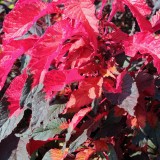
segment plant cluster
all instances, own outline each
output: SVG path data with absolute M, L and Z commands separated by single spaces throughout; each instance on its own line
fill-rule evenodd
M 160 71 L 160 38 L 158 32 L 160 28 L 160 20 L 159 1 L 131 0 L 115 0 L 111 1 L 105 0 L 100 1 L 88 0 L 53 0 L 49 1 L 35 0 L 18 0 L 13 10 L 7 14 L 3 23 L 3 39 L 0 56 L 0 88 L 1 92 L 0 111 L 0 140 L 3 146 L 8 139 L 16 144 L 12 148 L 8 159 L 54 160 L 73 159 L 77 160 L 100 159 L 115 160 L 140 159 L 147 160 L 160 158 L 160 79 L 159 75 Z

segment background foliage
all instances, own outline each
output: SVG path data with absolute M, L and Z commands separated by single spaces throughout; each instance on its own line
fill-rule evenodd
M 100 0 L 95 1 L 91 0 L 69 1 L 62 0 L 58 1 L 23 0 L 19 0 L 12 11 L 14 1 L 1 1 L 0 15 L 1 25 L 1 38 L 0 73 L 0 87 L 1 91 L 0 98 L 0 151 L 2 160 L 12 159 L 25 160 L 51 159 L 55 160 L 68 159 L 83 159 L 81 160 L 94 159 L 125 160 L 129 159 L 158 160 L 160 156 L 160 82 L 159 74 L 160 72 L 160 58 L 159 53 L 160 49 L 159 26 L 160 22 L 159 13 L 160 2 L 155 0 L 124 0 L 120 1 Z

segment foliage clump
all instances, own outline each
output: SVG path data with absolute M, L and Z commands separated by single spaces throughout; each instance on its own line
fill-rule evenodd
M 0 141 L 4 144 L 10 136 L 14 137 L 13 141 L 17 147 L 13 147 L 11 152 L 7 155 L 9 159 L 48 159 L 58 160 L 67 159 L 83 160 L 92 159 L 107 159 L 111 160 L 134 159 L 153 159 L 160 158 L 160 80 L 159 76 L 160 70 L 160 38 L 158 32 L 160 28 L 160 22 L 159 13 L 157 6 L 158 0 L 155 4 L 151 1 L 139 0 L 135 1 L 131 0 L 113 0 L 112 2 L 105 0 L 100 1 L 88 0 L 61 0 L 57 1 L 25 0 L 18 0 L 13 10 L 7 14 L 3 23 L 3 39 L 0 57 L 0 88 L 1 92 L 0 111 Z

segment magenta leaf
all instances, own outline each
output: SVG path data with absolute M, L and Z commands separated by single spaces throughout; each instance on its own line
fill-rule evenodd
M 160 38 L 158 37 L 157 37 L 151 33 L 147 32 L 139 32 L 141 33 L 136 33 L 136 34 L 130 37 L 129 38 L 127 41 L 124 41 L 125 52 L 126 54 L 127 55 L 132 57 L 135 56 L 138 51 L 142 54 L 147 54 L 152 56 L 153 58 L 153 62 L 155 67 L 156 67 L 158 72 L 160 72 L 160 58 L 159 54 Z
M 72 69 L 70 70 L 62 70 L 64 71 L 56 70 L 52 70 L 47 73 L 44 80 L 44 90 L 47 96 L 50 96 L 52 93 L 52 91 L 61 91 L 66 85 L 71 83 L 74 82 L 79 81 L 83 79 L 83 77 L 79 74 L 77 69 Z
M 89 25 L 93 28 L 95 32 L 98 32 L 98 22 L 95 16 L 95 7 L 92 1 L 90 0 L 82 0 L 78 1 L 70 0 L 65 4 L 65 9 L 64 14 L 68 17 L 72 19 L 75 19 L 87 25 Z
M 67 1 L 66 5 L 65 3 L 65 8 L 64 12 L 65 16 L 76 20 L 76 23 L 82 23 L 89 35 L 89 37 L 91 40 L 93 46 L 96 52 L 97 48 L 97 45 L 96 34 L 98 31 L 98 21 L 95 16 L 95 7 L 92 1 L 90 0 L 82 0 L 78 1 L 70 0 L 71 1 Z
M 124 12 L 125 11 L 124 6 L 121 0 L 114 0 L 112 3 L 112 9 L 108 18 L 108 22 L 109 20 L 110 22 L 116 13 L 116 12 L 120 11 L 118 12 Z
M 8 43 L 6 42 L 4 42 L 3 47 L 3 52 L 4 53 L 0 54 L 0 90 L 1 90 L 3 86 L 7 76 L 11 69 L 13 65 L 16 60 L 17 59 L 29 49 L 31 48 L 38 39 L 39 38 L 32 36 L 34 37 L 30 37 L 22 40 L 13 40 Z
M 30 51 L 29 54 L 31 57 L 30 63 L 29 63 L 28 67 L 27 67 L 33 76 L 34 80 L 33 85 L 33 87 L 37 85 L 39 83 L 37 82 L 43 83 L 45 75 L 51 65 L 52 61 L 60 56 L 61 57 L 62 57 L 66 54 L 65 53 L 66 50 L 63 51 L 63 43 L 68 39 L 75 34 L 75 29 L 74 27 L 72 31 L 71 26 L 68 20 L 63 20 L 65 21 L 58 22 L 53 26 L 48 28 L 45 33 L 34 46 Z M 41 51 L 41 54 L 39 54 L 39 51 Z M 81 35 L 83 33 L 82 31 Z
M 146 20 L 145 16 L 150 14 L 151 13 L 151 9 L 148 6 L 144 0 L 132 1 L 134 0 L 114 0 L 112 4 L 112 10 L 109 16 L 108 21 L 111 21 L 113 17 L 118 11 L 122 12 L 126 11 L 124 9 L 124 4 L 128 6 L 132 13 L 135 18 L 136 18 L 140 28 L 143 31 L 149 31 L 153 30 L 150 28 L 152 28 L 150 22 L 147 20 Z
M 128 0 L 131 4 L 135 6 L 140 13 L 141 15 L 146 16 L 151 14 L 151 9 L 146 2 L 146 0 L 135 0 L 137 1 L 133 0 Z
M 20 99 L 20 98 L 22 94 L 23 87 L 27 78 L 27 75 L 25 74 L 23 74 L 19 76 L 14 79 L 7 90 L 5 94 L 6 97 L 8 97 L 7 101 L 11 104 L 8 107 L 9 112 L 9 116 L 10 118 L 13 114 L 14 116 L 14 112 L 17 112 L 16 115 L 18 115 L 18 113 L 17 111 L 19 110 L 21 114 Z
M 17 38 L 25 34 L 36 21 L 41 17 L 47 14 L 54 13 L 58 13 L 59 11 L 59 9 L 53 4 L 55 3 L 50 3 L 48 4 L 43 2 L 39 0 L 32 0 L 28 1 L 19 1 L 19 3 L 17 3 L 15 7 L 6 17 L 3 25 L 3 29 L 5 33 L 5 39 L 12 39 Z M 11 22 L 13 23 L 10 23 Z
M 126 3 L 124 4 L 128 6 L 131 11 L 133 15 L 136 19 L 141 30 L 142 31 L 152 31 L 152 27 L 150 22 L 146 19 L 147 18 L 143 16 L 146 12 L 142 9 L 145 9 L 146 5 L 139 5 L 139 2 L 137 5 L 135 2 L 135 5 L 133 0 L 133 3 L 129 2 L 129 0 L 123 0 L 124 3 Z
M 4 21 L 0 31 L 0 88 L 1 92 L 0 101 L 0 129 L 1 155 L 6 154 L 2 159 L 51 159 L 58 160 L 67 159 L 84 160 L 101 158 L 102 159 L 126 159 L 130 158 L 145 159 L 154 159 L 159 153 L 159 147 L 160 141 L 158 137 L 160 130 L 159 126 L 160 122 L 159 116 L 160 112 L 159 108 L 160 104 L 160 60 L 159 11 L 154 15 L 160 3 L 153 0 L 66 0 L 17 0 L 13 9 L 9 10 L 7 4 L 12 2 L 4 2 L 0 8 L 0 22 Z M 14 137 L 13 142 L 10 139 L 14 133 L 18 138 Z M 8 148 L 8 154 L 2 147 Z
M 160 11 L 158 11 L 157 10 L 156 15 L 152 16 L 151 21 L 152 26 L 153 28 L 154 33 L 155 32 L 160 29 Z

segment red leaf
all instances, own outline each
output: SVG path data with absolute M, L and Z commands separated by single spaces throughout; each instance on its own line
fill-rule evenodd
M 145 92 L 145 95 L 152 96 L 155 94 L 155 90 L 154 90 L 155 88 L 153 75 L 149 74 L 145 72 L 139 72 L 138 75 L 137 75 L 135 80 L 136 80 L 137 85 L 139 92 L 140 93 Z
M 91 55 L 92 56 L 94 52 L 93 53 L 93 49 L 86 41 L 86 43 L 82 40 L 80 39 L 77 43 L 77 45 L 75 42 L 74 46 L 72 45 L 70 49 L 67 57 L 65 61 L 65 67 L 66 69 L 71 68 L 79 67 L 91 59 Z M 80 44 L 78 44 L 79 42 L 80 40 Z
M 88 34 L 88 38 L 90 39 L 92 47 L 94 48 L 95 52 L 97 52 L 97 37 L 96 33 L 98 33 L 98 21 L 95 16 L 95 7 L 92 1 L 90 0 L 69 0 L 65 5 L 64 15 L 65 13 L 66 17 L 77 20 L 75 22 L 77 25 L 77 22 L 83 25 Z
M 104 117 L 108 115 L 108 112 L 104 112 L 100 114 L 99 114 L 94 118 L 94 122 L 98 122 L 99 121 Z
M 55 140 L 62 140 L 62 138 L 54 137 L 56 138 L 49 138 L 48 140 L 44 141 L 30 139 L 26 146 L 27 151 L 29 154 L 30 155 L 31 155 L 38 149 L 43 146 L 47 143 Z
M 63 151 L 59 149 L 52 149 L 49 151 L 51 156 L 52 160 L 63 160 L 66 156 L 68 153 L 68 152 L 66 149 L 63 153 Z
M 71 133 L 73 131 L 79 122 L 83 119 L 86 114 L 92 110 L 92 109 L 90 106 L 89 108 L 85 108 L 81 109 L 78 113 L 76 113 L 72 119 L 73 120 L 69 123 L 69 127 L 68 129 Z
M 152 112 L 148 112 L 147 115 L 147 120 L 151 127 L 154 128 L 157 126 L 158 122 L 158 118 L 156 114 Z
M 34 76 L 34 81 L 33 86 L 34 86 L 40 82 L 38 81 L 43 82 L 45 75 L 49 68 L 53 60 L 59 59 L 59 58 L 64 56 L 66 53 L 66 48 L 63 48 L 63 43 L 72 36 L 77 33 L 77 30 L 70 24 L 68 20 L 65 20 L 58 22 L 53 26 L 49 27 L 45 33 L 40 39 L 34 46 L 34 47 L 30 52 L 30 56 L 31 54 L 32 58 L 28 66 L 28 68 Z M 81 35 L 83 33 L 82 31 Z
M 147 118 L 146 117 L 146 112 L 143 106 L 145 104 L 138 104 L 135 108 L 135 113 L 137 120 L 138 125 L 142 128 L 144 128 L 146 125 Z
M 65 83 L 66 77 L 63 71 L 53 70 L 49 72 L 48 72 L 45 77 L 44 84 L 44 89 L 46 93 L 48 96 L 51 95 L 52 91 L 58 91 L 62 90 L 65 86 Z
M 122 80 L 126 74 L 125 70 L 124 72 L 123 72 L 117 76 L 116 83 L 116 87 L 114 87 L 115 83 L 114 85 L 115 82 L 113 80 L 109 79 L 105 79 L 103 84 L 104 88 L 108 91 L 107 92 L 117 93 L 121 93 L 122 91 L 122 85 L 123 81 Z
M 98 77 L 97 78 L 93 78 L 85 79 L 84 81 L 80 82 L 78 90 L 74 91 L 73 92 L 67 104 L 66 109 L 72 108 L 76 108 L 77 109 L 85 105 L 87 105 L 92 102 L 95 98 L 98 98 L 101 94 L 102 90 L 102 87 L 103 79 Z
M 21 40 L 15 40 L 15 41 L 13 40 L 8 43 L 6 42 L 4 42 L 3 47 L 3 52 L 4 53 L 0 54 L 0 90 L 1 90 L 3 86 L 7 76 L 11 69 L 13 65 L 16 60 L 17 59 L 24 53 L 34 45 L 34 43 L 39 39 L 36 37 L 29 37 L 29 38 Z
M 107 140 L 97 140 L 93 143 L 95 144 L 95 148 L 96 152 L 108 151 L 108 149 L 109 149 L 107 144 Z
M 80 38 L 74 43 L 72 45 L 69 50 L 70 52 L 74 52 L 74 50 L 76 50 L 82 47 L 84 47 L 87 42 L 86 43 L 87 39 L 85 42 L 85 38 L 84 40 L 82 37 Z
M 137 118 L 135 117 L 133 117 L 129 115 L 127 117 L 127 121 L 126 122 L 128 126 L 134 128 L 132 127 L 137 127 L 138 125 Z
M 17 114 L 21 113 L 20 104 L 20 98 L 22 93 L 23 87 L 27 78 L 27 75 L 25 74 L 21 74 L 21 75 L 16 77 L 11 83 L 5 94 L 6 94 L 6 95 L 8 98 L 8 102 L 10 102 L 10 105 L 8 106 L 9 112 L 9 117 L 11 117 L 14 113 L 14 116 L 19 115 Z
M 128 34 L 127 34 L 123 32 L 118 28 L 114 28 L 116 27 L 113 28 L 116 30 L 111 33 L 107 34 L 107 38 L 112 40 L 113 41 L 117 43 L 121 43 L 121 42 L 129 37 Z M 111 27 L 114 25 L 110 25 Z
M 117 117 L 121 116 L 125 114 L 125 110 L 122 108 L 117 107 L 119 106 L 115 106 L 114 109 L 114 115 Z
M 57 55 L 58 54 L 56 51 L 58 47 L 61 43 L 62 34 L 60 29 L 58 32 L 55 27 L 51 26 L 53 27 L 49 27 L 45 33 L 34 46 L 32 50 L 31 49 L 29 54 L 30 54 L 32 59 L 30 61 L 28 68 L 30 71 L 34 76 L 34 81 L 33 86 L 34 86 L 39 82 L 40 76 L 43 70 L 44 70 L 44 74 L 42 80 L 44 77 L 46 72 L 50 66 L 50 65 L 52 61 Z
M 89 63 L 85 65 L 80 68 L 80 72 L 86 75 L 95 75 L 95 73 L 96 73 L 102 69 L 102 68 L 101 64 L 99 64 L 91 62 L 92 63 Z
M 88 160 L 94 152 L 94 149 L 88 148 L 90 149 L 84 149 L 84 150 L 77 153 L 76 156 L 75 160 Z
M 44 145 L 48 142 L 53 141 L 52 139 L 50 140 L 44 141 L 29 139 L 31 140 L 27 143 L 26 147 L 29 154 L 30 155 L 31 155 L 38 149 Z
M 92 1 L 90 0 L 78 0 L 80 1 L 76 0 L 77 1 L 73 0 L 69 0 L 71 1 L 67 1 L 69 2 L 65 4 L 65 7 L 64 14 L 68 17 L 72 19 L 78 20 L 79 21 L 83 23 L 88 25 L 88 24 L 93 28 L 95 32 L 98 32 L 98 22 L 95 16 L 95 7 Z
M 67 84 L 77 81 L 84 79 L 82 78 L 84 77 L 80 76 L 77 69 L 72 69 L 70 70 L 62 70 L 64 71 L 58 70 L 53 70 L 47 73 L 45 77 L 44 84 L 44 89 L 48 97 L 49 96 L 50 96 L 53 90 L 54 91 L 61 91 L 65 86 Z
M 43 2 L 39 0 L 32 0 L 26 1 L 26 0 L 24 1 L 19 1 L 16 5 L 15 7 L 6 17 L 3 24 L 3 30 L 5 33 L 5 37 L 6 39 L 15 38 L 19 37 L 25 34 L 36 21 L 41 17 L 47 14 L 52 13 L 56 13 L 60 11 L 54 5 L 54 3 L 50 3 L 48 4 Z
M 82 76 L 81 77 L 78 71 L 79 71 L 79 70 L 75 68 L 74 69 L 68 70 L 64 70 L 66 77 L 66 84 L 73 83 L 71 82 L 79 81 L 85 78 Z
M 81 109 L 78 113 L 76 113 L 72 119 L 72 120 L 69 124 L 68 129 L 68 133 L 66 135 L 66 142 L 69 141 L 70 138 L 73 131 L 79 122 L 83 119 L 85 115 L 91 111 L 93 109 L 90 107 L 86 108 Z

